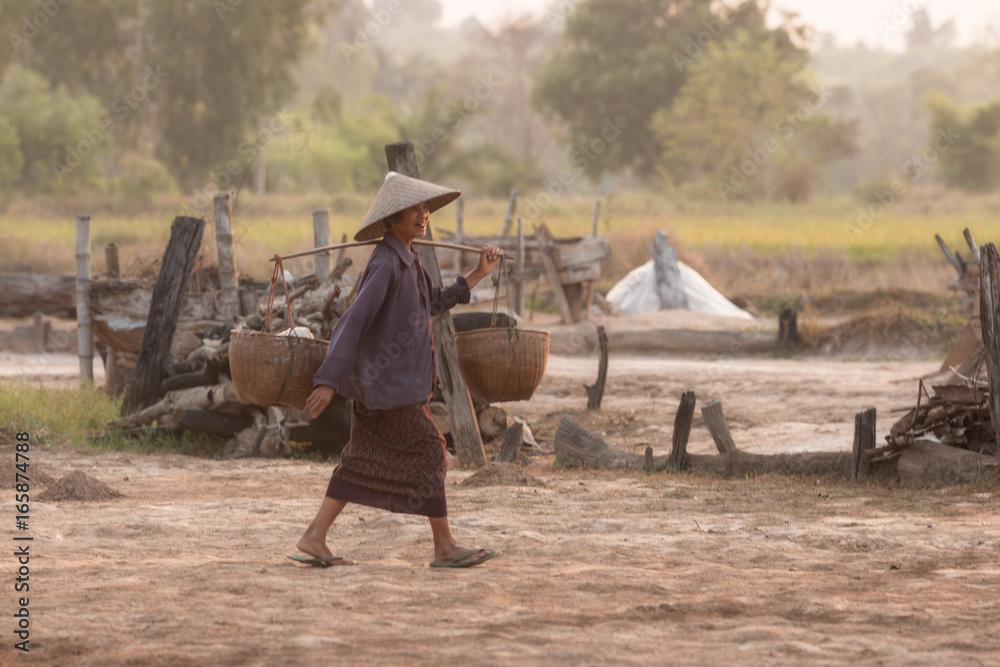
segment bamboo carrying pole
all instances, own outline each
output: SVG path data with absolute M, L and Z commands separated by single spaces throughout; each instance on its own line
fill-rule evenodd
M 82 380 L 93 383 L 93 339 L 90 294 L 91 275 L 90 266 L 91 262 L 90 243 L 90 215 L 77 215 L 76 220 L 76 300 L 80 375 Z
M 231 324 L 236 316 L 241 315 L 239 292 L 235 264 L 231 223 L 231 215 L 232 207 L 229 193 L 216 193 L 214 197 L 214 214 L 220 285 L 220 313 L 225 321 Z
M 337 249 L 374 245 L 381 241 L 377 240 L 339 243 L 286 255 L 275 255 L 270 261 L 284 260 L 306 256 Z M 418 239 L 414 239 L 412 243 L 421 245 L 467 251 L 479 254 L 482 250 L 481 248 L 472 246 L 444 242 L 430 241 Z M 516 259 L 513 255 L 505 253 L 510 261 Z

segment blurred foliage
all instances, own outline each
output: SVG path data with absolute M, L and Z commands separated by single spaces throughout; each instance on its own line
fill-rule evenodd
M 833 92 L 811 84 L 805 76 L 805 62 L 800 58 L 788 58 L 772 36 L 759 39 L 746 30 L 736 29 L 730 39 L 709 44 L 704 55 L 690 65 L 685 83 L 670 109 L 661 109 L 651 120 L 651 128 L 664 147 L 662 167 L 674 184 L 688 182 L 699 187 L 702 195 L 741 199 L 772 198 L 800 201 L 808 198 L 816 172 L 830 160 L 851 153 L 852 124 L 835 121 L 822 110 Z
M 0 141 L 0 158 L 3 186 L 25 194 L 49 193 L 68 194 L 87 186 L 100 186 L 100 158 L 105 152 L 104 134 L 99 127 L 102 116 L 99 102 L 89 94 L 73 95 L 62 86 L 53 89 L 47 80 L 39 74 L 15 65 L 8 69 L 0 84 L 0 128 L 6 128 Z
M 974 192 L 985 192 L 995 190 L 1000 186 L 1000 99 L 966 110 L 958 108 L 942 93 L 931 97 L 928 103 L 932 117 L 930 127 L 932 138 L 931 146 L 940 162 L 944 181 L 947 185 Z

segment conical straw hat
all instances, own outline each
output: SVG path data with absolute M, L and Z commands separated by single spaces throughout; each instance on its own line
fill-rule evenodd
M 434 212 L 459 197 L 462 192 L 390 171 L 387 174 L 383 183 L 354 238 L 357 241 L 366 241 L 381 238 L 385 232 L 384 220 L 388 217 L 412 206 L 426 202 L 430 212 Z

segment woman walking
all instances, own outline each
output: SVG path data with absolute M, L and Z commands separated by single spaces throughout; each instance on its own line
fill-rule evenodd
M 355 564 L 351 560 L 332 555 L 325 538 L 335 519 L 349 502 L 428 517 L 434 540 L 434 567 L 470 567 L 501 554 L 497 551 L 461 547 L 450 531 L 444 485 L 447 463 L 444 439 L 432 420 L 427 405 L 436 380 L 436 364 L 430 318 L 470 299 L 470 290 L 493 270 L 503 251 L 494 245 L 484 245 L 476 268 L 447 287 L 434 287 L 412 247 L 412 240 L 426 236 L 429 214 L 456 199 L 460 192 L 389 171 L 355 238 L 358 242 L 380 238 L 361 276 L 356 299 L 334 327 L 325 361 L 314 377 L 314 389 L 306 404 L 313 418 L 320 416 L 336 392 L 353 401 L 350 438 L 333 473 L 320 509 L 295 546 L 309 557 L 293 555 L 292 559 L 317 566 Z

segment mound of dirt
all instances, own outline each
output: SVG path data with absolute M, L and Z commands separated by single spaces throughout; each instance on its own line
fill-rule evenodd
M 816 353 L 833 356 L 866 358 L 879 357 L 911 359 L 922 356 L 936 356 L 942 354 L 957 337 L 965 323 L 963 318 L 954 316 L 935 318 L 922 311 L 893 307 L 880 312 L 872 312 L 853 317 L 848 321 L 806 337 L 806 342 Z
M 35 489 L 42 487 L 50 487 L 57 483 L 56 479 L 46 472 L 35 463 L 30 463 L 27 473 L 21 473 L 28 477 L 30 488 Z M 2 466 L 0 469 L 0 489 L 14 489 L 17 482 L 17 474 L 19 470 L 12 466 Z
M 123 497 L 123 495 L 102 482 L 80 471 L 75 471 L 61 478 L 55 485 L 51 486 L 38 496 L 38 500 L 43 501 L 105 501 Z
M 511 463 L 489 463 L 459 485 L 466 487 L 511 486 L 529 486 L 544 487 L 545 485 L 543 481 L 525 472 L 518 465 Z

